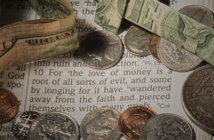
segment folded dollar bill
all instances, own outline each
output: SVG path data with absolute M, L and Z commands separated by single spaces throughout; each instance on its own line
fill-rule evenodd
M 78 36 L 77 31 L 75 27 L 75 20 L 74 11 L 71 4 L 68 0 L 30 0 L 31 5 L 35 10 L 43 19 L 30 21 L 19 22 L 1 27 L 0 30 L 0 71 L 3 71 L 12 66 L 39 59 L 41 59 L 58 55 L 77 49 L 79 47 Z M 6 14 L 5 12 L 0 14 Z

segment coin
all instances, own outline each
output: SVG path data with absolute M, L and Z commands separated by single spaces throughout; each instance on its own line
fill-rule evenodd
M 135 27 L 137 26 L 132 26 L 130 30 L 129 30 L 125 36 L 125 44 L 128 50 L 135 55 L 140 56 L 146 56 L 150 54 L 149 51 L 149 42 L 152 35 L 151 33 L 141 28 Z
M 177 115 L 164 113 L 165 114 L 160 114 L 153 117 L 148 121 L 145 124 L 142 129 L 141 134 L 140 140 L 193 140 L 194 135 L 193 130 L 189 123 L 181 117 Z
M 169 41 L 163 38 L 160 38 L 157 48 L 157 52 L 160 60 L 166 67 L 174 71 L 180 72 L 184 72 L 189 71 L 200 65 L 203 60 L 200 58 L 196 56 L 182 48 L 177 46 Z
M 6 123 L 14 118 L 18 111 L 19 107 L 19 102 L 16 96 L 9 90 L 4 88 L 0 88 L 0 124 Z
M 119 132 L 117 124 L 120 114 L 119 112 L 114 110 L 110 108 L 99 108 L 101 109 L 94 110 L 90 112 L 84 117 L 80 126 L 80 130 L 81 136 L 84 140 L 119 140 L 121 136 L 120 132 Z
M 212 11 L 211 11 L 206 7 L 198 5 L 192 5 L 184 7 L 183 8 L 179 10 L 179 12 L 189 17 L 190 17 L 199 22 L 202 24 L 203 24 L 212 28 L 214 25 L 214 17 L 212 13 Z
M 122 113 L 119 119 L 118 123 L 119 129 L 122 135 L 128 139 L 131 140 L 138 140 L 140 139 L 141 129 L 142 131 L 142 126 L 152 117 L 156 115 L 156 113 L 154 111 L 149 108 L 142 106 L 135 106 L 137 107 L 133 107 L 129 108 Z
M 157 47 L 159 40 L 160 37 L 156 35 L 152 35 L 152 36 L 149 43 L 149 51 L 153 58 L 159 62 L 160 62 L 160 60 L 157 53 Z
M 30 128 L 29 135 L 29 139 L 32 140 L 79 140 L 79 127 L 76 121 L 70 116 L 64 113 L 56 112 L 47 112 L 49 113 L 45 113 L 38 117 L 32 124 Z
M 29 131 L 30 127 L 33 122 L 40 114 L 40 113 L 33 111 L 26 111 L 24 112 L 23 112 L 17 115 L 13 123 L 12 128 L 13 133 L 16 137 L 17 139 L 22 140 L 27 140 L 29 135 Z
M 158 55 L 162 63 L 167 67 L 172 70 L 182 72 L 189 71 L 195 68 L 200 65 L 203 60 L 200 58 L 185 50 L 178 46 L 177 46 L 170 42 L 166 40 L 161 38 L 158 44 L 157 48 Z M 205 7 L 199 6 L 193 5 L 195 6 L 187 6 L 178 11 L 179 12 L 190 17 L 207 26 L 212 27 L 213 27 L 214 23 L 214 18 L 212 14 L 209 9 Z
M 123 50 L 123 45 L 119 37 L 111 32 L 102 30 L 103 31 L 96 31 L 88 34 L 83 42 L 80 43 L 80 48 L 79 52 L 81 60 L 83 61 L 89 66 L 95 69 L 106 69 L 111 67 L 115 65 L 122 57 L 124 49 Z
M 214 103 L 214 67 L 212 66 L 204 66 L 199 68 L 189 75 L 184 84 L 182 94 L 182 101 L 185 111 L 190 118 L 194 122 L 200 127 L 206 131 L 212 134 L 214 134 Z

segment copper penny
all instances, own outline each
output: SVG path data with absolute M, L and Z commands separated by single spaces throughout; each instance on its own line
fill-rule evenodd
M 160 37 L 156 35 L 152 35 L 152 36 L 149 43 L 149 51 L 153 58 L 159 62 L 160 62 L 160 60 L 157 53 L 157 47 L 159 40 Z
M 4 88 L 0 88 L 0 124 L 2 124 L 8 122 L 12 119 L 14 118 L 18 111 L 19 107 L 19 102 L 16 96 L 10 91 Z
M 156 115 L 156 111 L 155 113 L 152 109 L 142 106 L 137 106 L 129 108 L 122 113 L 119 119 L 118 124 L 119 129 L 121 134 L 125 137 L 130 140 L 138 140 L 140 139 L 141 129 L 142 131 L 142 126 L 152 117 Z

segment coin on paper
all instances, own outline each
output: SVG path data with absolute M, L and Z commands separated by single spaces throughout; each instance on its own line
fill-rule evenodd
M 145 123 L 142 129 L 141 134 L 140 140 L 193 140 L 194 134 L 192 129 L 189 123 L 181 117 L 177 115 L 164 113 L 165 114 L 160 114 L 153 117 L 148 121 Z
M 129 30 L 125 36 L 125 43 L 126 47 L 129 51 L 135 55 L 140 56 L 146 56 L 150 54 L 149 51 L 149 42 L 152 35 L 151 33 L 141 28 L 135 27 L 137 26 L 132 26 L 130 30 Z
M 12 127 L 12 131 L 14 135 L 15 135 L 17 139 L 22 140 L 27 140 L 29 135 L 29 131 L 30 127 L 33 122 L 40 114 L 39 112 L 33 111 L 27 111 L 23 112 L 17 115 L 13 123 Z
M 156 35 L 152 35 L 152 36 L 149 43 L 149 51 L 152 57 L 159 62 L 160 62 L 160 60 L 157 53 L 157 47 L 160 37 Z
M 19 109 L 19 102 L 16 96 L 9 90 L 4 88 L 0 88 L 0 124 L 6 123 L 14 118 L 17 113 Z
M 137 107 L 133 107 L 129 108 L 122 113 L 120 117 L 118 122 L 118 126 L 120 131 L 123 136 L 130 140 L 138 140 L 140 139 L 141 129 L 142 131 L 142 126 L 151 118 L 156 115 L 156 111 L 155 113 L 152 109 L 142 106 L 135 106 Z
M 161 62 L 168 68 L 174 71 L 183 72 L 189 71 L 200 65 L 203 60 L 197 56 L 196 56 L 193 54 L 178 46 L 177 46 L 169 41 L 163 38 L 160 38 L 157 48 L 157 50 L 158 56 Z
M 203 60 L 200 58 L 191 53 L 184 49 L 183 49 L 179 46 L 177 46 L 170 42 L 166 40 L 161 38 L 158 44 L 158 55 L 162 63 L 167 67 L 172 70 L 182 72 L 189 71 L 195 68 L 200 65 Z M 211 11 L 207 8 L 206 7 L 198 6 L 194 5 L 196 6 L 187 6 L 178 11 L 179 12 L 194 19 L 199 22 L 207 26 L 212 27 L 214 26 L 214 18 Z
M 76 121 L 70 116 L 64 113 L 56 112 L 51 112 L 43 114 L 36 119 L 32 124 L 30 128 L 29 136 L 29 140 L 79 140 L 79 127 Z
M 121 136 L 120 131 L 119 133 L 118 127 L 117 125 L 120 114 L 119 112 L 110 108 L 101 108 L 90 112 L 84 117 L 80 126 L 80 130 L 81 136 L 84 140 L 119 140 Z
M 85 62 L 86 64 L 92 68 L 97 69 L 106 69 L 111 67 L 117 64 L 122 57 L 124 50 L 122 42 L 118 36 L 108 31 L 107 31 L 101 30 L 103 31 L 97 31 L 90 33 L 87 35 L 85 40 L 80 43 L 80 47 L 79 52 L 81 60 Z
M 182 100 L 183 106 L 187 114 L 190 118 L 194 122 L 200 127 L 206 131 L 212 134 L 214 134 L 214 83 L 214 67 L 212 66 L 204 66 L 199 68 L 189 75 L 184 84 L 183 89 L 182 96 Z

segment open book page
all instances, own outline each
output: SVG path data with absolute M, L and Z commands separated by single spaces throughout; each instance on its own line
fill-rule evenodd
M 42 113 L 53 111 L 59 111 L 64 112 L 74 117 L 79 124 L 85 115 L 89 112 L 100 107 L 110 107 L 122 113 L 124 111 L 129 107 L 140 105 L 147 106 L 151 108 L 158 113 L 174 113 L 179 115 L 186 119 L 193 127 L 196 134 L 196 140 L 212 140 L 212 136 L 200 129 L 189 120 L 182 107 L 181 98 L 182 88 L 185 80 L 191 72 L 186 72 L 182 73 L 178 72 L 173 72 L 160 63 L 153 59 L 152 56 L 143 57 L 139 57 L 132 54 L 125 48 L 123 57 L 117 65 L 107 70 L 95 70 L 88 67 L 82 62 L 77 53 L 70 53 L 54 58 L 47 59 L 21 65 L 0 73 L 0 87 L 4 87 L 9 89 L 15 93 L 20 102 L 20 112 L 31 110 L 38 111 Z M 86 33 L 96 30 L 101 30 L 103 29 L 94 23 L 94 18 L 97 4 L 92 0 L 71 0 L 76 14 L 76 23 L 78 28 L 80 40 L 84 39 Z M 25 15 L 23 20 L 39 18 L 29 5 L 28 1 L 17 0 L 16 3 L 12 3 L 4 10 L 9 12 L 12 11 L 17 13 L 16 10 Z M 213 11 L 214 9 L 214 2 L 211 0 L 172 0 L 170 6 L 177 10 L 187 5 L 196 4 L 204 5 Z M 11 131 L 11 127 L 12 121 L 4 125 L 0 125 L 0 140 L 14 140 L 15 138 Z M 124 37 L 127 31 L 125 31 L 119 35 L 124 44 Z M 9 20 L 12 16 L 8 16 Z M 126 140 L 123 137 L 121 139 Z

